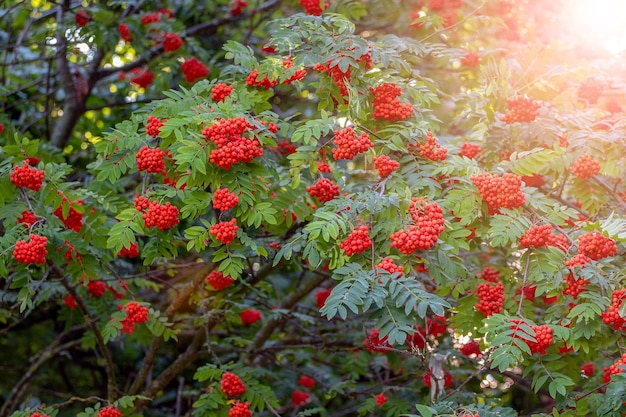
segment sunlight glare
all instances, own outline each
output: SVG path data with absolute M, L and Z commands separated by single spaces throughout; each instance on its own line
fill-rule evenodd
M 589 40 L 596 42 L 613 55 L 617 55 L 626 50 L 626 1 L 622 0 L 574 0 L 567 4 L 572 6 L 566 13 L 570 14 L 573 27 L 579 34 Z

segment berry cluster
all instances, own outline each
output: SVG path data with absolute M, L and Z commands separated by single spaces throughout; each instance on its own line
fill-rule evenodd
M 19 224 L 23 224 L 25 227 L 29 227 L 35 224 L 37 221 L 35 214 L 29 211 L 22 211 L 21 216 L 17 218 L 17 223 Z
M 78 211 L 74 208 L 75 205 L 82 206 L 84 201 L 78 200 L 70 204 L 69 210 L 66 217 L 63 216 L 63 209 L 66 204 L 68 204 L 68 199 L 64 196 L 61 203 L 54 212 L 54 215 L 58 218 L 64 223 L 65 227 L 76 232 L 79 232 L 83 224 L 82 220 L 83 214 Z
M 348 92 L 346 82 L 350 80 L 351 76 L 351 68 L 349 65 L 345 73 L 340 69 L 338 65 L 331 65 L 331 59 L 324 65 L 319 63 L 314 65 L 313 69 L 326 73 L 330 76 L 337 86 L 342 97 L 348 97 Z
M 550 238 L 552 230 L 552 224 L 547 224 L 545 225 L 537 225 L 533 226 L 523 234 L 520 238 L 520 246 L 523 248 L 527 248 L 531 247 L 538 248 L 545 246 Z
M 354 229 L 349 235 L 339 246 L 349 257 L 355 254 L 361 253 L 371 247 L 372 242 L 369 237 L 367 224 Z
M 112 406 L 111 406 L 104 408 L 99 411 L 97 417 L 121 417 L 122 413 L 116 408 Z
M 332 291 L 331 289 L 324 289 L 318 291 L 315 296 L 316 300 L 316 306 L 320 309 L 324 306 L 326 301 L 330 295 Z
M 258 86 L 264 88 L 268 90 L 277 84 L 279 82 L 276 80 L 270 80 L 267 74 L 261 80 L 258 79 L 259 75 L 258 71 L 255 67 L 246 79 L 246 84 L 250 86 Z
M 242 402 L 236 401 L 233 405 L 229 411 L 228 416 L 229 417 L 252 417 L 252 412 L 249 408 L 249 402 Z
M 363 345 L 366 346 L 367 350 L 376 353 L 385 353 L 393 346 L 388 343 L 388 337 L 386 336 L 381 339 L 380 336 L 380 332 L 373 327 L 368 337 L 364 338 Z
M 507 124 L 511 124 L 517 122 L 531 122 L 535 120 L 539 114 L 539 109 L 541 104 L 526 96 L 517 95 L 506 100 L 508 112 L 501 117 L 500 120 Z
M 298 407 L 307 403 L 311 395 L 307 393 L 299 390 L 294 390 L 291 397 L 292 402 L 294 406 Z
M 146 69 L 136 68 L 131 71 L 132 76 L 130 78 L 131 83 L 136 84 L 145 89 L 153 82 L 155 77 L 153 73 Z
M 582 279 L 576 279 L 573 273 L 574 272 L 570 272 L 568 276 L 563 278 L 566 283 L 566 287 L 564 291 L 563 291 L 565 295 L 571 295 L 575 299 L 577 299 L 579 294 L 584 291 L 584 286 L 588 285 L 589 281 Z
M 378 269 L 387 271 L 389 274 L 398 273 L 401 275 L 403 274 L 403 267 L 396 264 L 393 259 L 386 257 L 381 261 L 381 262 L 375 265 L 375 269 L 379 270 Z
M 75 19 L 76 24 L 80 27 L 84 27 L 91 19 L 91 18 L 88 13 L 84 10 L 81 10 L 76 12 Z
M 359 153 L 367 151 L 369 148 L 374 146 L 368 134 L 363 133 L 357 137 L 351 126 L 341 130 L 334 131 L 335 137 L 333 143 L 338 147 L 333 149 L 332 150 L 333 156 L 335 160 L 345 159 L 350 160 Z
M 234 89 L 233 85 L 228 85 L 224 83 L 219 83 L 215 85 L 211 91 L 211 99 L 215 102 L 223 102 L 226 97 L 230 97 Z
M 287 78 L 284 82 L 286 84 L 290 84 L 296 81 L 298 81 L 304 78 L 307 74 L 305 69 L 297 69 L 291 77 Z M 282 63 L 285 69 L 289 69 L 293 67 L 293 64 L 290 56 Z
M 441 207 L 436 202 L 430 203 L 424 198 L 413 198 L 409 207 L 409 213 L 413 221 L 418 224 L 410 226 L 408 230 L 401 230 L 392 234 L 389 238 L 392 240 L 391 247 L 396 247 L 401 253 L 410 254 L 417 250 L 426 250 L 432 248 L 437 242 L 439 236 L 444 229 L 444 221 Z
M 402 104 L 398 98 L 401 96 L 402 92 L 401 88 L 394 83 L 384 83 L 378 86 L 370 88 L 370 90 L 374 95 L 373 105 L 374 107 L 374 119 L 380 120 L 381 119 L 393 122 L 407 119 L 413 114 L 413 108 L 411 104 Z
M 153 138 L 157 137 L 159 134 L 160 128 L 164 125 L 160 119 L 154 116 L 148 116 L 147 121 L 148 122 L 146 126 L 146 133 Z
M 473 354 L 478 356 L 482 353 L 479 345 L 475 340 L 471 340 L 471 341 L 462 346 L 459 350 L 462 355 L 470 357 Z
M 480 59 L 480 55 L 476 51 L 470 50 L 466 52 L 466 53 L 461 59 L 460 61 L 462 65 L 469 67 L 474 67 L 478 65 Z
M 271 148 L 272 150 L 282 156 L 286 156 L 292 154 L 296 152 L 296 146 L 289 141 L 290 140 L 278 140 L 276 146 Z M 319 170 L 319 166 L 318 169 L 320 172 L 325 172 L 320 170 Z
M 322 178 L 314 184 L 310 186 L 306 189 L 308 193 L 311 197 L 317 197 L 318 200 L 323 203 L 329 201 L 333 199 L 339 195 L 339 186 L 335 184 L 330 180 L 326 178 Z
M 47 243 L 47 239 L 46 237 L 33 234 L 29 234 L 30 241 L 20 240 L 16 242 L 13 254 L 14 259 L 19 263 L 26 264 L 45 264 L 45 257 L 48 253 L 46 249 Z
M 594 79 L 587 79 L 580 85 L 577 94 L 579 101 L 585 102 L 589 104 L 593 104 L 597 103 L 598 99 L 602 95 L 604 87 L 601 83 Z
M 98 281 L 90 280 L 87 285 L 87 289 L 91 296 L 95 298 L 102 297 L 106 292 L 107 287 L 105 283 L 101 281 Z
M 174 33 L 169 33 L 167 34 L 166 34 L 163 40 L 163 47 L 165 52 L 172 52 L 178 50 L 183 44 L 183 42 L 179 35 Z
M 432 248 L 438 239 L 432 235 L 423 233 L 415 226 L 410 226 L 409 229 L 402 229 L 390 235 L 390 239 L 392 240 L 390 247 L 396 247 L 400 253 L 411 254 L 416 250 L 426 250 Z
M 203 131 L 205 138 L 215 143 L 218 148 L 211 151 L 210 158 L 210 162 L 228 171 L 233 164 L 242 162 L 249 163 L 255 158 L 263 155 L 263 151 L 257 139 L 248 139 L 241 135 L 252 129 L 252 125 L 243 117 L 237 117 L 232 119 L 218 119 L 210 126 L 206 127 Z
M 602 313 L 601 316 L 602 319 L 605 324 L 610 325 L 616 330 L 626 330 L 626 319 L 625 319 L 619 315 L 619 309 L 622 304 L 626 298 L 626 290 L 622 288 L 623 289 L 616 290 L 612 293 L 611 302 L 608 311 Z
M 475 158 L 481 151 L 482 150 L 480 145 L 471 143 L 469 142 L 465 142 L 461 145 L 460 149 L 459 156 L 464 157 L 471 159 Z
M 491 268 L 492 267 L 488 266 L 486 267 L 485 267 L 481 274 L 481 278 L 486 281 L 489 282 L 498 282 L 500 279 L 500 272 Z
M 157 201 L 151 201 L 147 210 L 143 215 L 146 227 L 158 227 L 160 231 L 175 227 L 179 222 L 179 211 L 177 207 L 168 202 L 164 205 L 159 204 Z
M 525 197 L 521 190 L 521 186 L 522 180 L 520 176 L 510 173 L 505 173 L 501 178 L 490 173 L 484 173 L 470 177 L 473 184 L 477 187 L 482 199 L 487 203 L 489 215 L 498 214 L 501 208 L 511 209 L 519 207 L 523 205 L 525 201 Z
M 262 316 L 260 311 L 252 309 L 246 309 L 240 313 L 240 317 L 243 325 L 252 325 L 261 320 Z
M 134 205 L 135 209 L 141 212 L 144 212 L 149 207 L 150 203 L 149 199 L 147 197 L 139 196 L 137 197 L 136 197 L 134 201 Z
M 592 259 L 585 255 L 581 254 L 577 254 L 568 260 L 565 264 L 566 267 L 571 268 L 578 266 L 584 267 L 586 264 L 592 261 Z
M 223 372 L 220 387 L 222 392 L 227 395 L 231 397 L 238 397 L 242 395 L 246 392 L 246 387 L 242 380 L 236 374 L 229 372 Z
M 583 234 L 578 238 L 579 254 L 586 255 L 591 259 L 596 261 L 604 258 L 614 256 L 617 251 L 617 247 L 615 241 L 612 239 L 604 236 L 599 232 L 596 231 Z
M 235 239 L 238 228 L 236 224 L 236 220 L 234 218 L 227 222 L 221 222 L 211 226 L 210 229 L 210 234 L 215 235 L 215 239 L 223 244 L 228 245 Z
M 230 6 L 231 10 L 231 14 L 232 16 L 236 16 L 241 14 L 243 9 L 248 6 L 248 2 L 244 0 L 232 0 Z
M 297 381 L 297 385 L 299 385 L 309 389 L 313 389 L 315 385 L 315 380 L 312 378 L 305 375 L 301 375 Z
M 213 208 L 219 210 L 225 211 L 231 209 L 237 205 L 239 201 L 239 197 L 233 193 L 230 192 L 228 188 L 223 188 L 215 191 L 213 195 Z
M 504 293 L 504 286 L 501 281 L 492 286 L 489 282 L 478 284 L 476 292 L 480 301 L 476 305 L 476 309 L 486 317 L 488 317 L 492 315 L 503 311 Z
M 42 185 L 45 171 L 30 167 L 26 161 L 23 166 L 15 166 L 13 171 L 10 175 L 10 181 L 17 187 L 24 187 L 35 191 L 39 191 Z
M 376 402 L 379 407 L 383 405 L 387 400 L 386 396 L 382 393 L 380 393 L 375 396 Z
M 436 137 L 431 133 L 433 132 L 427 131 L 426 142 L 423 144 L 418 143 L 416 147 L 421 157 L 435 161 L 445 160 L 447 156 L 447 149 L 441 146 L 438 142 Z
M 149 173 L 160 173 L 165 171 L 165 160 L 164 162 L 165 153 L 159 148 L 151 148 L 147 146 L 143 146 L 136 155 L 137 165 L 139 171 L 145 171 Z
M 71 295 L 67 295 L 64 299 L 64 304 L 69 308 L 73 311 L 76 307 L 77 306 L 75 298 Z
M 235 280 L 229 276 L 225 276 L 223 273 L 216 270 L 214 270 L 206 277 L 206 281 L 214 290 L 219 291 L 223 290 L 235 282 Z
M 243 117 L 239 116 L 231 119 L 217 119 L 208 127 L 204 128 L 202 132 L 206 139 L 206 140 L 210 140 L 215 143 L 218 147 L 224 147 L 230 142 L 236 141 L 245 133 L 250 131 L 254 127 Z
M 603 382 L 608 383 L 611 379 L 611 375 L 622 373 L 624 372 L 623 366 L 624 368 L 626 365 L 626 353 L 624 353 L 619 360 L 614 363 L 608 368 L 604 368 Z
M 519 326 L 524 321 L 515 319 L 511 321 L 515 324 L 511 328 L 514 332 L 512 337 L 524 340 L 530 348 L 531 353 L 535 353 L 546 354 L 546 350 L 551 344 L 553 340 L 553 329 L 546 325 L 539 325 L 541 326 L 530 325 L 529 327 L 533 330 L 535 342 L 528 340 L 531 336 L 531 335 Z M 523 336 L 519 336 L 519 333 L 523 333 Z
M 400 166 L 399 162 L 392 159 L 386 155 L 382 155 L 374 158 L 373 157 L 374 167 L 379 173 L 381 179 L 387 177 L 396 170 Z
M 595 373 L 595 370 L 593 362 L 587 362 L 581 366 L 581 371 L 585 376 L 590 377 Z
M 187 60 L 181 65 L 181 69 L 184 75 L 185 75 L 186 81 L 191 83 L 196 81 L 198 79 L 206 77 L 209 74 L 210 70 L 194 56 Z
M 449 387 L 453 385 L 453 381 L 452 376 L 449 372 L 445 372 L 444 377 L 444 387 Z M 426 387 L 430 388 L 432 384 L 431 383 L 431 377 L 430 373 L 426 373 L 422 378 L 422 382 L 424 383 Z
M 118 26 L 118 30 L 121 38 L 123 41 L 127 43 L 132 42 L 133 38 L 131 33 L 127 25 L 121 22 Z
M 140 305 L 139 303 L 132 301 L 126 305 L 124 309 L 126 313 L 126 317 L 122 320 L 121 324 L 122 324 L 121 332 L 127 334 L 132 334 L 134 331 L 134 325 L 147 322 L 149 318 L 148 313 L 149 313 L 149 309 Z
M 119 257 L 135 258 L 139 255 L 139 251 L 138 246 L 136 243 L 131 243 L 129 248 L 123 247 L 117 255 Z
M 587 154 L 582 155 L 569 169 L 577 178 L 583 179 L 587 179 L 592 177 L 600 172 L 600 163 L 592 158 Z
M 315 16 L 320 16 L 324 10 L 325 10 L 329 7 L 327 1 L 328 0 L 319 1 L 321 0 L 299 0 L 300 4 L 305 10 L 306 13 Z M 322 6 L 319 5 L 322 4 Z

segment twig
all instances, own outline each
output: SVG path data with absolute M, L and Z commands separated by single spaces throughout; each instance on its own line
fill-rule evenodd
M 181 413 L 182 403 L 182 394 L 184 386 L 185 378 L 181 376 L 179 379 L 179 384 L 177 392 L 175 410 L 175 415 L 176 417 L 180 417 Z
M 485 5 L 486 1 L 487 0 L 483 0 L 481 4 L 474 10 L 463 19 L 460 21 L 450 26 L 446 27 L 443 28 L 431 34 L 420 40 L 422 43 L 431 38 L 441 33 L 449 30 L 464 23 L 465 22 L 474 15 Z
M 524 289 L 526 285 L 528 275 L 528 271 L 530 262 L 530 249 L 528 249 L 525 254 L 527 258 L 526 261 L 524 272 L 522 285 L 521 289 L 520 300 L 518 306 L 517 312 L 516 314 L 521 317 L 521 312 L 522 304 L 524 297 Z

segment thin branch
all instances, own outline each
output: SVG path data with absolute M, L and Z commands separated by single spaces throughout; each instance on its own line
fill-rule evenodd
M 530 249 L 528 249 L 525 253 L 527 257 L 523 276 L 523 280 L 521 290 L 520 298 L 517 311 L 516 315 L 521 317 L 521 313 L 522 303 L 524 299 L 524 291 L 526 284 L 528 276 L 528 273 L 530 261 Z

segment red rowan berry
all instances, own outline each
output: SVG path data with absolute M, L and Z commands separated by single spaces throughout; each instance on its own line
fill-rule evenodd
M 381 179 L 387 177 L 398 168 L 400 164 L 386 155 L 382 155 L 374 158 L 373 157 L 374 167 L 379 173 Z
M 367 349 L 369 351 L 376 353 L 387 353 L 392 346 L 388 342 L 388 337 L 386 336 L 381 339 L 380 336 L 380 332 L 376 329 L 372 327 L 370 334 L 364 339 L 363 344 Z
M 148 26 L 154 23 L 158 23 L 160 20 L 160 14 L 155 12 L 156 13 L 148 13 L 142 16 L 140 20 L 141 20 L 141 22 L 144 26 Z
M 330 166 L 324 162 L 317 162 L 317 167 L 319 172 L 325 173 L 329 173 L 333 171 L 332 170 Z
M 238 204 L 239 200 L 238 196 L 233 193 L 229 192 L 228 188 L 223 188 L 215 191 L 213 195 L 213 208 L 215 209 L 224 211 L 229 210 L 236 206 Z
M 19 263 L 26 264 L 45 264 L 45 257 L 48 253 L 46 249 L 47 243 L 47 239 L 46 237 L 33 234 L 29 234 L 30 241 L 20 240 L 16 242 L 13 254 L 14 259 Z
M 235 280 L 229 276 L 225 276 L 223 273 L 216 270 L 213 270 L 206 278 L 207 283 L 211 286 L 214 290 L 219 291 L 223 290 L 235 282 Z
M 106 288 L 107 290 L 106 284 L 100 281 L 90 281 L 87 286 L 87 289 L 91 296 L 95 298 L 102 297 L 106 292 Z
M 172 52 L 178 50 L 183 44 L 183 42 L 179 35 L 174 33 L 170 33 L 166 34 L 163 40 L 163 45 L 165 53 L 166 52 Z
M 211 71 L 194 56 L 189 59 L 185 60 L 185 62 L 181 64 L 181 69 L 185 77 L 186 81 L 191 83 L 196 81 L 198 79 L 206 77 L 209 73 Z
M 617 331 L 623 330 L 626 331 L 626 320 L 619 314 L 619 310 L 622 304 L 626 298 L 626 290 L 622 288 L 613 292 L 611 298 L 611 304 L 606 312 L 602 312 L 601 317 L 605 324 L 610 325 Z
M 68 198 L 64 196 L 60 205 L 54 212 L 54 215 L 58 218 L 64 223 L 65 227 L 78 233 L 81 229 L 83 224 L 82 220 L 83 214 L 77 211 L 74 207 L 75 205 L 82 206 L 83 204 L 82 200 L 78 200 L 72 203 L 68 203 Z M 66 217 L 63 216 L 63 209 L 66 204 L 70 204 L 70 207 Z
M 581 371 L 585 376 L 590 377 L 595 373 L 595 370 L 593 362 L 587 362 L 581 366 Z
M 37 412 L 34 413 L 29 416 L 32 417 L 50 417 L 47 415 L 41 414 Z
M 325 304 L 326 301 L 330 295 L 332 290 L 330 289 L 322 289 L 324 290 L 319 290 L 316 294 L 316 304 L 319 309 L 323 308 Z
M 305 10 L 306 13 L 315 16 L 320 16 L 324 10 L 326 10 L 329 6 L 326 0 L 299 0 L 300 4 Z
M 543 186 L 546 182 L 544 178 L 541 174 L 534 174 L 531 176 L 522 176 L 522 180 L 527 187 L 533 187 L 537 188 Z
M 227 222 L 221 222 L 211 226 L 210 229 L 210 234 L 215 235 L 215 239 L 223 244 L 228 245 L 235 239 L 238 228 L 236 224 L 236 220 L 234 218 Z
M 370 88 L 370 90 L 374 95 L 374 99 L 372 103 L 374 108 L 374 119 L 381 119 L 393 122 L 408 119 L 413 113 L 413 108 L 411 104 L 402 104 L 398 98 L 402 93 L 401 89 L 394 83 L 384 83 L 374 88 Z
M 497 282 L 495 286 L 493 286 L 488 282 L 478 284 L 476 292 L 480 302 L 476 305 L 476 309 L 486 317 L 488 317 L 492 315 L 503 311 L 503 303 L 505 299 L 504 294 L 504 287 L 502 282 Z
M 246 387 L 242 380 L 235 374 L 230 372 L 223 372 L 220 387 L 222 392 L 227 395 L 231 397 L 238 397 L 242 395 L 246 392 Z
M 382 406 L 386 401 L 387 403 L 387 399 L 383 393 L 380 393 L 376 395 L 376 402 L 379 407 Z
M 147 197 L 139 196 L 137 197 L 136 197 L 134 201 L 134 205 L 135 209 L 141 212 L 144 212 L 149 207 L 150 203 L 149 199 Z
M 161 173 L 165 171 L 165 164 L 164 160 L 165 154 L 160 148 L 151 148 L 147 146 L 143 146 L 136 155 L 137 165 L 139 171 L 145 171 L 149 173 Z
M 132 301 L 127 303 L 124 309 L 126 313 L 126 319 L 134 323 L 143 323 L 147 322 L 149 318 L 148 315 L 149 311 L 148 307 L 141 306 L 140 304 L 134 301 Z
M 550 238 L 552 229 L 552 224 L 547 224 L 545 225 L 537 225 L 533 226 L 523 234 L 520 238 L 520 246 L 523 248 L 527 248 L 531 247 L 538 248 L 545 246 Z
M 268 90 L 277 84 L 279 82 L 276 80 L 270 80 L 267 74 L 265 77 L 259 80 L 258 78 L 259 76 L 258 70 L 255 68 L 248 76 L 246 79 L 246 84 L 250 86 L 257 86 L 262 87 Z
M 470 356 L 473 354 L 478 356 L 481 355 L 480 347 L 478 343 L 476 341 L 472 340 L 471 341 L 467 343 L 460 348 L 460 353 L 464 355 L 465 356 Z
M 76 307 L 76 302 L 75 298 L 71 295 L 68 294 L 64 299 L 64 304 L 69 308 L 73 311 Z
M 139 254 L 138 245 L 135 243 L 131 243 L 129 248 L 126 248 L 124 245 L 117 255 L 119 257 L 126 257 L 131 259 L 137 257 Z
M 532 122 L 538 117 L 541 104 L 526 96 L 517 95 L 506 100 L 508 112 L 501 117 L 500 120 L 507 124 L 511 124 L 517 122 Z
M 500 209 L 504 208 L 508 209 L 520 207 L 525 203 L 525 197 L 521 190 L 521 177 L 510 173 L 506 173 L 500 177 L 488 173 L 484 173 L 470 177 L 473 184 L 477 187 L 482 199 L 487 203 L 489 214 L 498 214 Z
M 445 160 L 447 156 L 447 149 L 443 147 L 437 142 L 437 138 L 429 130 L 426 137 L 426 142 L 423 144 L 418 143 L 415 147 L 418 150 L 421 157 L 435 161 Z
M 313 389 L 315 385 L 315 381 L 314 379 L 304 375 L 301 375 L 297 381 L 297 385 L 299 385 L 309 389 Z
M 177 207 L 168 202 L 164 205 L 159 204 L 157 201 L 150 201 L 147 211 L 142 214 L 146 227 L 157 227 L 160 231 L 175 227 L 179 222 L 179 211 Z
M 323 203 L 329 201 L 333 199 L 339 195 L 339 186 L 334 184 L 330 179 L 322 178 L 314 184 L 310 186 L 306 189 L 308 193 L 311 197 L 317 197 L 318 200 Z
M 491 268 L 492 267 L 489 266 L 485 267 L 481 274 L 481 278 L 488 282 L 498 282 L 500 278 L 500 272 Z
M 252 417 L 252 412 L 249 408 L 249 403 L 247 402 L 242 402 L 236 401 L 233 405 L 229 411 L 228 417 Z
M 97 417 L 121 417 L 122 413 L 116 408 L 112 406 L 110 406 L 100 410 Z
M 22 187 L 30 189 L 35 191 L 39 191 L 42 185 L 45 171 L 30 167 L 26 161 L 22 167 L 16 165 L 10 175 L 10 181 L 17 187 Z
M 451 373 L 445 372 L 444 377 L 444 387 L 447 387 L 452 386 L 453 382 Z M 429 372 L 422 377 L 422 380 L 426 387 L 431 387 L 431 376 Z
M 127 25 L 122 23 L 121 22 L 118 26 L 119 33 L 121 38 L 124 42 L 128 43 L 132 42 L 133 38 L 131 33 Z
M 91 19 L 90 15 L 84 10 L 80 10 L 76 12 L 75 19 L 76 24 L 80 27 L 84 27 Z
M 216 103 L 224 101 L 226 97 L 230 97 L 234 89 L 233 85 L 228 85 L 224 83 L 218 83 L 212 88 L 211 93 L 211 99 Z
M 22 212 L 20 217 L 17 218 L 17 222 L 18 224 L 22 224 L 26 227 L 29 227 L 33 225 L 37 222 L 37 219 L 35 214 L 27 210 Z
M 567 277 L 562 278 L 566 281 L 566 289 L 562 292 L 566 295 L 571 295 L 575 299 L 577 299 L 579 294 L 585 291 L 583 287 L 589 284 L 589 281 L 581 278 L 580 279 L 576 279 L 573 273 L 574 272 L 570 272 Z
M 569 169 L 577 178 L 583 179 L 587 179 L 592 177 L 600 172 L 600 163 L 592 158 L 587 154 L 585 154 L 577 160 Z
M 579 254 L 585 255 L 596 261 L 604 258 L 614 256 L 618 250 L 615 242 L 613 239 L 603 236 L 599 231 L 582 234 L 578 239 L 579 249 Z
M 295 71 L 295 72 L 292 76 L 286 79 L 283 83 L 288 84 L 290 84 L 294 82 L 294 81 L 298 81 L 302 79 L 306 76 L 306 70 L 302 69 L 299 69 Z M 283 67 L 286 69 L 292 68 L 293 64 L 290 56 L 285 61 L 283 61 Z
M 466 157 L 470 159 L 474 158 L 480 153 L 482 149 L 480 145 L 475 144 L 467 142 L 464 142 L 461 146 L 459 154 L 459 156 Z
M 480 60 L 480 56 L 477 51 L 470 50 L 466 51 L 465 55 L 461 58 L 460 63 L 465 66 L 469 67 L 473 67 L 477 66 Z
M 572 268 L 576 266 L 580 266 L 583 267 L 588 263 L 592 261 L 592 259 L 587 256 L 583 254 L 578 254 L 567 261 L 566 261 L 565 265 L 569 268 Z
M 164 125 L 161 120 L 154 116 L 148 116 L 147 120 L 148 122 L 146 126 L 146 133 L 153 138 L 157 137 L 159 134 L 160 128 Z
M 349 257 L 355 254 L 361 253 L 371 247 L 372 242 L 369 237 L 367 224 L 354 229 L 350 234 L 339 246 Z
M 246 309 L 240 313 L 240 317 L 243 325 L 252 325 L 261 320 L 262 316 L 260 311 L 253 309 Z
M 603 382 L 607 383 L 611 381 L 611 375 L 619 374 L 624 372 L 624 367 L 626 367 L 626 353 L 624 353 L 619 360 L 614 363 L 608 368 L 604 368 Z
M 389 274 L 398 273 L 401 275 L 403 274 L 403 267 L 395 264 L 394 260 L 390 258 L 386 257 L 385 256 L 381 262 L 376 265 L 375 264 L 375 269 L 380 270 L 384 270 L 388 272 Z
M 369 148 L 374 146 L 370 139 L 369 134 L 363 133 L 357 137 L 351 127 L 348 127 L 340 131 L 338 130 L 334 130 L 335 138 L 333 142 L 337 147 L 337 148 L 332 149 L 333 156 L 335 160 L 347 159 L 348 160 L 352 159 L 359 153 L 366 152 Z
M 523 323 L 521 320 L 511 320 L 514 324 L 511 328 L 514 332 L 512 337 L 522 339 L 529 346 L 531 353 L 535 353 L 546 354 L 546 350 L 551 344 L 553 340 L 553 329 L 546 325 L 537 326 L 533 325 L 528 326 L 534 331 L 534 337 L 536 341 L 534 342 L 528 339 L 531 335 L 522 329 L 519 325 Z M 523 333 L 525 337 L 518 336 L 519 333 Z
M 146 69 L 136 68 L 131 71 L 132 76 L 130 78 L 131 83 L 136 84 L 145 89 L 154 81 L 154 74 Z

